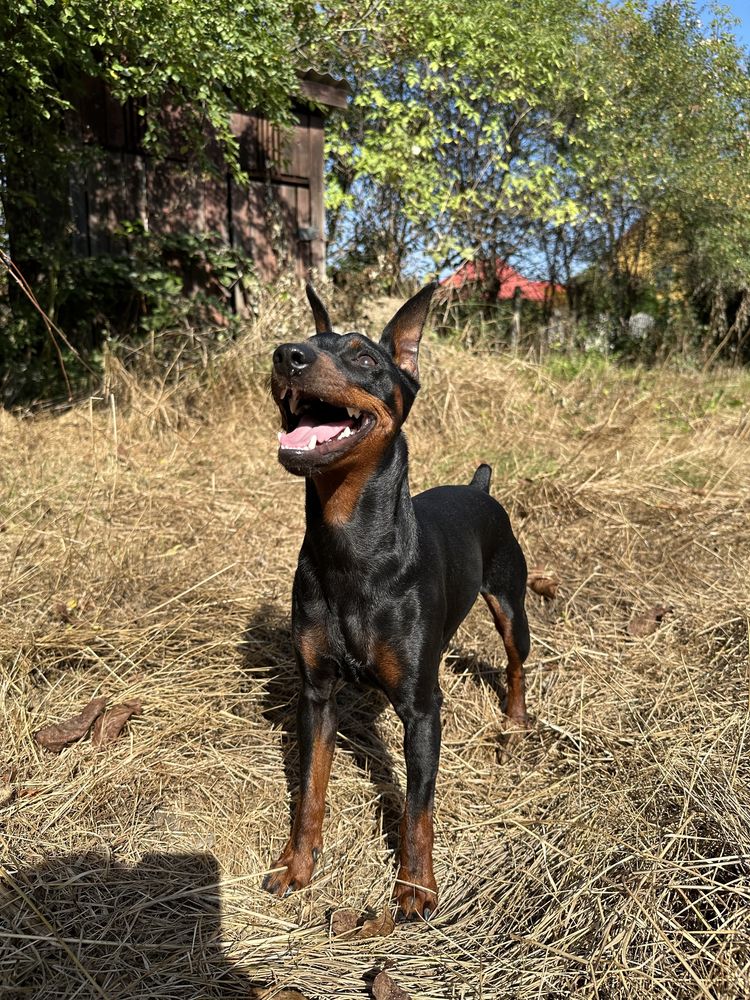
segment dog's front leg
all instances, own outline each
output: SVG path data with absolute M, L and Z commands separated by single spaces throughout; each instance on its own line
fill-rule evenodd
M 299 697 L 297 719 L 298 742 L 300 758 L 300 795 L 290 836 L 284 850 L 272 867 L 285 870 L 272 872 L 264 879 L 263 888 L 280 897 L 309 884 L 315 864 L 322 849 L 322 826 L 325 809 L 325 799 L 335 745 L 337 728 L 337 710 L 333 681 L 315 685 L 305 680 Z
M 418 915 L 427 918 L 437 909 L 437 888 L 432 865 L 434 791 L 439 761 L 441 734 L 440 706 L 442 698 L 438 688 L 428 704 L 420 710 L 412 705 L 407 708 L 399 706 L 398 712 L 404 724 L 404 749 L 407 772 L 407 789 L 405 810 L 401 826 L 400 847 L 400 867 L 393 895 L 405 916 Z

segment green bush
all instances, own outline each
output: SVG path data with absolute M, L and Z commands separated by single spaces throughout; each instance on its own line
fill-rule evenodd
M 134 225 L 122 231 L 130 250 L 127 255 L 67 259 L 56 267 L 45 312 L 65 335 L 69 347 L 49 328 L 36 308 L 17 293 L 12 312 L 6 305 L 0 318 L 3 334 L 0 338 L 0 404 L 15 405 L 90 390 L 100 379 L 103 346 L 110 340 L 135 344 L 145 337 L 176 328 L 210 326 L 231 337 L 237 322 L 233 304 L 236 290 L 247 301 L 255 285 L 251 260 L 212 236 L 187 234 L 153 235 Z

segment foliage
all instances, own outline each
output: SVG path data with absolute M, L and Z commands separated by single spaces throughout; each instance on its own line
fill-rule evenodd
M 644 255 L 651 258 L 646 270 L 657 290 L 660 276 L 689 296 L 703 282 L 741 283 L 750 271 L 750 242 L 746 236 L 750 217 L 750 182 L 746 163 L 750 105 L 750 88 L 743 55 L 720 15 L 704 26 L 691 3 L 672 3 L 657 5 L 647 17 L 639 6 L 626 4 L 598 21 L 590 53 L 593 75 L 601 84 L 593 93 L 566 164 L 575 178 L 577 196 L 584 207 L 581 219 L 586 248 L 583 258 L 602 267 L 609 278 L 619 314 L 626 315 L 642 291 Z M 641 226 L 636 252 L 623 253 L 623 241 L 637 235 Z
M 419 0 L 404 0 L 390 9 L 366 53 L 350 114 L 337 125 L 330 142 L 332 175 L 328 190 L 336 240 L 391 257 L 394 277 L 414 252 L 429 254 L 436 268 L 475 253 L 509 252 L 517 247 L 529 203 L 544 207 L 548 214 L 564 212 L 567 206 L 557 204 L 553 174 L 539 156 L 539 150 L 553 138 L 559 127 L 554 112 L 573 83 L 561 70 L 580 24 L 587 15 L 587 0 L 529 0 L 512 6 L 493 0 L 438 9 Z
M 0 317 L 3 333 L 0 343 L 0 402 L 9 405 L 60 394 L 63 379 L 73 391 L 88 388 L 98 379 L 103 349 L 114 341 L 133 343 L 146 334 L 159 334 L 178 328 L 209 326 L 217 343 L 232 334 L 236 324 L 231 301 L 236 288 L 246 298 L 254 292 L 252 264 L 245 256 L 212 237 L 180 233 L 158 236 L 131 225 L 124 234 L 130 243 L 128 254 L 82 258 L 70 257 L 59 263 L 55 273 L 55 314 L 58 327 L 65 331 L 67 343 L 62 343 L 54 333 L 44 329 L 38 314 L 29 307 Z
M 288 112 L 290 94 L 296 92 L 295 55 L 315 34 L 318 7 L 298 0 L 252 0 L 248 3 L 215 4 L 207 0 L 134 0 L 104 4 L 94 0 L 4 0 L 0 7 L 0 58 L 5 69 L 0 86 L 0 115 L 5 123 L 23 118 L 28 122 L 51 121 L 70 108 L 77 87 L 84 78 L 103 78 L 115 98 L 123 102 L 130 97 L 159 106 L 166 96 L 202 123 L 208 121 L 225 141 L 230 141 L 227 113 L 231 105 L 260 106 L 275 119 L 283 119 Z M 150 142 L 158 142 L 157 119 L 149 119 Z
M 70 123 L 84 82 L 99 79 L 120 102 L 131 101 L 145 123 L 144 146 L 157 159 L 168 151 L 163 107 L 177 111 L 184 144 L 200 160 L 212 132 L 236 173 L 241 171 L 227 112 L 234 107 L 259 108 L 276 123 L 290 122 L 298 71 L 312 65 L 346 74 L 355 91 L 349 109 L 329 121 L 329 234 L 332 263 L 354 288 L 368 281 L 387 293 L 425 269 L 439 274 L 468 258 L 507 259 L 528 272 L 568 285 L 573 313 L 595 327 L 602 313 L 618 341 L 632 313 L 643 309 L 657 321 L 656 351 L 702 339 L 708 360 L 731 349 L 735 358 L 750 357 L 750 172 L 747 168 L 750 92 L 745 53 L 732 36 L 732 22 L 719 11 L 701 20 L 693 0 L 629 0 L 611 5 L 600 0 L 464 0 L 437 7 L 426 0 L 396 0 L 355 9 L 339 0 L 256 0 L 218 5 L 205 0 L 115 0 L 0 0 L 0 151 L 3 221 L 17 236 L 10 252 L 53 321 L 71 317 L 71 337 L 95 350 L 103 335 L 126 320 L 137 330 L 160 328 L 167 316 L 193 315 L 200 296 L 187 297 L 174 269 L 164 267 L 163 248 L 133 233 L 129 257 L 92 263 L 70 261 L 66 177 L 82 151 Z M 54 359 L 35 321 L 16 298 L 0 356 L 51 365 Z M 484 303 L 495 303 L 494 288 L 486 287 Z
M 98 350 L 103 334 L 128 324 L 131 331 L 161 327 L 167 317 L 194 316 L 199 297 L 187 297 L 174 267 L 165 266 L 164 246 L 138 237 L 123 258 L 97 258 L 96 262 L 71 259 L 69 188 L 72 164 L 80 172 L 87 164 L 75 113 L 88 86 L 99 80 L 114 99 L 135 109 L 143 124 L 143 147 L 154 159 L 165 156 L 169 148 L 168 118 L 179 121 L 182 150 L 196 162 L 213 154 L 214 141 L 239 177 L 238 145 L 231 132 L 229 111 L 238 107 L 262 109 L 266 116 L 282 126 L 291 120 L 292 101 L 299 89 L 298 72 L 339 29 L 337 18 L 350 16 L 337 0 L 324 4 L 303 0 L 252 0 L 248 3 L 215 4 L 207 0 L 119 0 L 104 4 L 97 0 L 0 0 L 0 167 L 3 176 L 0 242 L 33 290 L 40 306 L 56 323 L 70 323 L 70 338 L 88 350 Z M 6 400 L 34 386 L 44 390 L 58 366 L 43 323 L 11 282 L 11 315 L 6 315 L 0 365 Z M 191 252 L 201 254 L 207 247 L 189 247 L 189 236 L 170 248 L 188 262 Z M 220 279 L 227 261 L 214 261 Z
M 400 0 L 389 12 L 362 57 L 357 96 L 333 132 L 329 144 L 332 179 L 329 189 L 334 254 L 380 261 L 395 281 L 405 268 L 430 265 L 437 273 L 467 257 L 504 258 L 566 285 L 585 270 L 596 308 L 624 320 L 647 300 L 669 321 L 671 292 L 678 287 L 684 299 L 710 286 L 743 287 L 750 273 L 750 172 L 747 168 L 750 93 L 745 54 L 732 35 L 732 22 L 718 11 L 704 24 L 691 0 L 606 4 L 591 0 L 524 0 L 511 6 L 495 0 L 453 4 L 437 11 L 422 0 Z M 637 223 L 647 220 L 652 224 L 651 273 L 644 276 L 640 254 L 622 255 L 622 242 Z

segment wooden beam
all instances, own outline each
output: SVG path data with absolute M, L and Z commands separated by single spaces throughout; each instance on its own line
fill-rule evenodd
M 302 96 L 325 106 L 339 108 L 346 108 L 348 101 L 348 88 L 327 84 L 312 80 L 302 79 L 300 83 L 300 91 Z

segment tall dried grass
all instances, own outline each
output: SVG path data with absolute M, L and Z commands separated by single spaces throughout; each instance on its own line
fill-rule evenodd
M 490 620 L 475 608 L 443 665 L 444 745 L 436 808 L 436 867 L 442 905 L 432 924 L 401 924 L 389 938 L 347 942 L 330 936 L 330 913 L 338 907 L 378 910 L 388 899 L 395 875 L 393 845 L 405 780 L 398 723 L 391 709 L 370 692 L 344 690 L 321 865 L 311 887 L 279 903 L 260 891 L 261 875 L 286 836 L 295 771 L 293 716 L 296 683 L 287 634 L 290 586 L 303 526 L 302 487 L 275 463 L 276 418 L 265 390 L 269 346 L 310 325 L 282 289 L 242 340 L 213 361 L 166 373 L 155 363 L 136 377 L 111 358 L 105 396 L 60 415 L 24 420 L 0 412 L 1 736 L 3 891 L 0 913 L 0 997 L 219 998 L 297 987 L 310 997 L 365 997 L 369 971 L 384 967 L 415 998 L 737 998 L 750 995 L 750 639 L 750 380 L 747 375 L 628 371 L 594 363 L 534 366 L 521 360 L 465 352 L 428 340 L 424 350 L 425 387 L 409 422 L 413 489 L 469 478 L 480 459 L 495 464 L 494 492 L 507 506 L 529 559 L 561 580 L 555 603 L 528 595 L 534 648 L 528 666 L 529 704 L 536 726 L 524 743 L 501 761 L 503 660 Z M 94 695 L 143 701 L 143 712 L 114 746 L 98 752 L 85 740 L 52 757 L 31 740 L 37 727 L 73 714 Z M 658 604 L 670 608 L 658 630 L 643 639 L 629 636 L 627 622 Z

